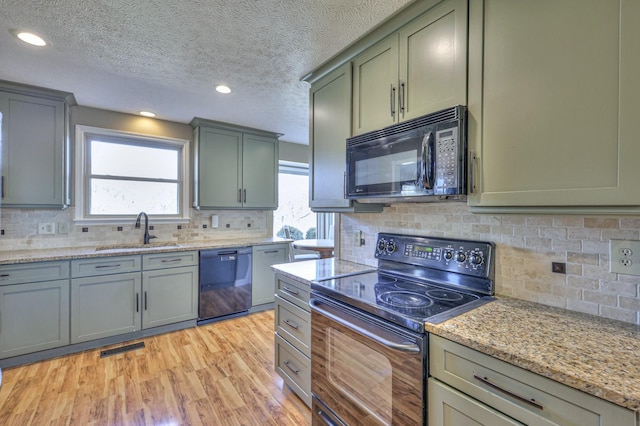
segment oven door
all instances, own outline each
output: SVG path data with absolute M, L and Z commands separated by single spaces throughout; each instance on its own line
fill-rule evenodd
M 332 300 L 313 293 L 310 303 L 312 314 L 312 363 L 313 425 L 426 425 L 426 368 L 427 340 L 425 336 L 405 330 Z

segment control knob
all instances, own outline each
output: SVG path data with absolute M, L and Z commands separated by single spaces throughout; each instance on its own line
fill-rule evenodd
M 450 260 L 453 258 L 453 252 L 451 251 L 446 251 L 444 254 L 444 256 L 445 260 L 449 261 Z
M 458 251 L 456 255 L 456 261 L 460 263 L 464 263 L 467 258 L 466 254 L 464 252 L 460 251 Z
M 481 254 L 479 253 L 475 253 L 471 255 L 469 259 L 470 263 L 474 265 L 478 265 L 482 264 L 483 260 L 483 258 Z
M 384 253 L 387 247 L 387 243 L 385 239 L 384 238 L 380 238 L 377 244 L 377 249 L 380 254 Z
M 387 243 L 386 248 L 387 255 L 388 254 L 392 254 L 395 250 L 396 252 L 397 247 L 396 243 L 392 240 L 391 240 Z

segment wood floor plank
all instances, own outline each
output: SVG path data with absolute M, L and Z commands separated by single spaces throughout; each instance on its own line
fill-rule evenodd
M 273 310 L 143 339 L 146 347 L 100 359 L 100 351 L 125 345 L 121 344 L 23 366 L 4 369 L 0 396 L 0 425 L 157 425 L 161 424 L 242 426 L 255 425 L 301 426 L 310 424 L 310 411 L 302 401 L 286 387 L 274 370 Z

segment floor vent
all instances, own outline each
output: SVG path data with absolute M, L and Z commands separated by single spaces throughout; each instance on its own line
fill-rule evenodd
M 100 358 L 104 358 L 109 356 L 118 354 L 139 349 L 145 347 L 144 341 L 120 347 L 102 351 L 100 354 Z

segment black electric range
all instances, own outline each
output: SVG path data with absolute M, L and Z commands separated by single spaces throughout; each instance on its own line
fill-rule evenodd
M 378 260 L 378 271 L 351 275 L 325 281 L 311 282 L 312 291 L 322 294 L 409 329 L 423 333 L 425 322 L 439 323 L 492 300 L 494 292 L 494 271 L 493 258 L 495 247 L 493 243 L 488 242 L 380 233 L 377 239 L 375 256 Z

